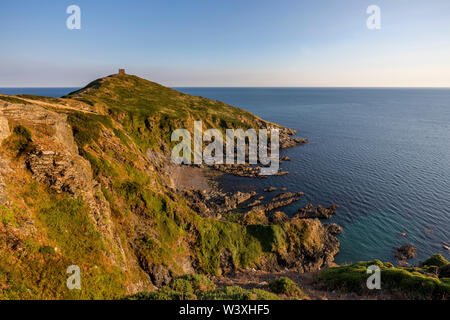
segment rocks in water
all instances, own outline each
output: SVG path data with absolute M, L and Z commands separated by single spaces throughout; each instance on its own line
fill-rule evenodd
M 300 200 L 300 196 L 297 196 L 297 194 L 294 194 L 295 196 L 285 199 L 277 201 L 272 201 L 268 203 L 259 205 L 252 208 L 252 211 L 260 211 L 269 212 L 279 208 L 287 206 L 291 204 Z
M 282 157 L 280 160 L 283 161 L 291 161 L 291 158 L 287 156 Z
M 304 195 L 304 193 L 302 192 L 294 193 L 288 192 L 284 192 L 286 193 L 282 193 L 276 196 L 271 200 L 276 201 L 277 201 L 293 197 L 299 197 Z
M 264 192 L 273 192 L 277 190 L 278 189 L 274 187 L 270 187 L 265 189 L 264 188 Z
M 327 219 L 336 214 L 336 210 L 340 207 L 339 206 L 335 204 L 327 208 L 322 207 L 324 206 L 319 205 L 315 207 L 311 204 L 309 204 L 304 207 L 299 209 L 294 215 L 294 217 L 298 218 L 319 219 Z
M 340 226 L 334 223 L 330 224 L 324 224 L 324 225 L 327 229 L 330 234 L 334 235 L 341 234 L 343 232 L 343 228 Z
M 404 261 L 416 257 L 417 251 L 417 249 L 412 245 L 405 245 L 395 248 L 395 257 L 401 261 Z
M 450 245 L 447 245 L 443 243 L 442 246 L 445 250 L 450 251 Z

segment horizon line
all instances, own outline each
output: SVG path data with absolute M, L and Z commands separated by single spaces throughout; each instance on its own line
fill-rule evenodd
M 332 88 L 341 89 L 360 89 L 358 88 L 365 89 L 378 89 L 376 88 L 385 89 L 450 89 L 450 86 L 197 86 L 179 85 L 175 86 L 163 85 L 169 88 L 325 88 L 334 89 Z M 4 86 L 6 87 L 0 86 L 0 89 L 52 89 L 77 88 L 83 88 L 86 86 Z

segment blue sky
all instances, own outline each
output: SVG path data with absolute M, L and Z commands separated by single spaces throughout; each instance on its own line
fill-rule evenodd
M 82 0 L 19 0 L 0 2 L 0 87 L 81 86 L 93 79 L 113 73 L 120 67 L 126 68 L 127 72 L 171 86 L 424 86 L 450 87 L 450 1 L 446 0 L 320 0 L 281 0 L 277 1 L 259 0 L 189 0 L 153 1 L 131 0 L 126 1 Z M 81 8 L 81 30 L 68 30 L 66 26 L 66 8 L 73 3 Z M 370 30 L 366 27 L 367 7 L 374 4 L 381 8 L 381 30 Z

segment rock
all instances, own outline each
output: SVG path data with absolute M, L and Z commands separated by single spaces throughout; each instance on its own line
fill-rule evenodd
M 445 250 L 450 251 L 450 246 L 446 245 L 447 244 L 442 244 L 442 246 Z
M 228 275 L 234 273 L 236 268 L 233 259 L 232 253 L 227 249 L 225 249 L 221 251 L 219 258 L 219 273 L 222 275 Z
M 329 232 L 333 235 L 341 234 L 343 232 L 343 228 L 340 226 L 334 223 L 330 224 L 324 224 L 328 231 Z
M 287 156 L 282 157 L 280 160 L 283 161 L 291 161 L 291 158 Z
M 264 188 L 264 192 L 273 192 L 277 190 L 278 189 L 274 187 L 270 187 L 265 189 Z
M 11 133 L 9 127 L 8 121 L 6 118 L 2 117 L 0 117 L 0 144 L 1 144 L 3 140 L 10 136 Z
M 320 205 L 316 207 L 315 207 L 311 204 L 309 204 L 304 207 L 299 209 L 294 215 L 294 217 L 298 218 L 321 219 L 327 219 L 336 214 L 336 211 L 339 206 L 335 204 L 327 208 L 325 208 Z
M 276 196 L 271 200 L 276 201 L 277 201 L 293 197 L 299 197 L 304 195 L 304 193 L 302 192 L 295 193 L 287 192 L 286 193 L 282 193 Z
M 405 245 L 395 248 L 395 257 L 401 261 L 402 261 L 414 258 L 415 257 L 417 252 L 416 248 L 412 245 Z
M 280 224 L 288 221 L 289 219 L 289 218 L 284 212 L 278 211 L 272 215 L 270 216 L 269 221 L 274 224 Z
M 143 269 L 147 269 L 147 272 L 149 275 L 153 284 L 157 287 L 161 287 L 165 285 L 169 284 L 172 279 L 172 277 L 169 270 L 164 266 L 160 264 L 153 264 L 148 267 Z
M 267 213 L 276 209 L 284 207 L 289 205 L 300 200 L 300 196 L 295 196 L 293 197 L 277 201 L 272 201 L 268 203 L 256 206 L 252 208 L 252 211 L 263 211 Z

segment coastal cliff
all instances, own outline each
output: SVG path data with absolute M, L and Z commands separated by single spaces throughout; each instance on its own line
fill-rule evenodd
M 323 224 L 319 220 L 300 217 L 288 218 L 279 213 L 272 216 L 272 211 L 300 195 L 279 195 L 278 203 L 258 204 L 256 194 L 225 194 L 216 188 L 208 176 L 225 172 L 247 175 L 248 169 L 180 167 L 170 162 L 171 132 L 178 128 L 192 128 L 195 120 L 201 119 L 207 128 L 216 128 L 222 131 L 228 128 L 280 128 L 281 147 L 292 147 L 307 141 L 294 138 L 294 131 L 263 120 L 245 111 L 220 102 L 181 93 L 135 76 L 120 74 L 96 80 L 82 89 L 61 98 L 50 98 L 27 95 L 13 96 L 0 95 L 0 298 L 7 299 L 82 299 L 118 298 L 141 292 L 149 292 L 169 284 L 179 276 L 198 273 L 213 276 L 223 276 L 240 271 L 255 270 L 275 272 L 287 269 L 299 272 L 317 271 L 331 263 L 339 248 L 336 226 Z M 71 291 L 66 288 L 66 269 L 71 265 L 78 265 L 82 272 L 82 290 Z M 200 183 L 184 183 L 194 177 Z

